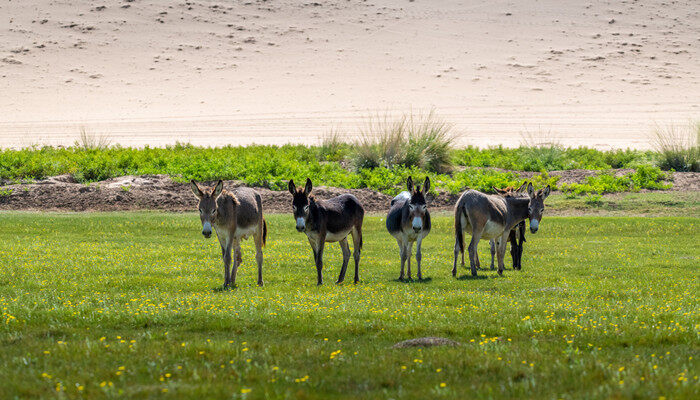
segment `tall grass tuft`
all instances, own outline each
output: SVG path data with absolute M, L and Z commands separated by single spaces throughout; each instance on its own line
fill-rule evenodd
M 438 173 L 449 172 L 453 166 L 452 153 L 455 142 L 458 136 L 453 130 L 453 126 L 438 117 L 432 110 L 424 114 L 404 114 L 397 118 L 392 118 L 388 114 L 369 118 L 366 125 L 360 132 L 360 138 L 355 144 L 355 149 L 352 157 L 355 168 L 359 170 L 369 168 L 401 166 L 410 167 L 415 167 Z
M 690 123 L 687 128 L 677 128 L 672 126 L 665 128 L 657 128 L 653 142 L 654 146 L 659 153 L 660 158 L 658 162 L 660 168 L 666 170 L 685 171 L 700 172 L 700 122 Z
M 343 161 L 350 151 L 350 146 L 346 137 L 338 128 L 333 128 L 320 137 L 320 144 L 318 150 L 318 161 Z
M 79 128 L 80 133 L 79 135 L 79 139 L 74 142 L 74 146 L 81 149 L 86 150 L 99 150 L 108 148 L 111 144 L 111 140 L 108 136 L 103 134 L 99 135 L 92 133 L 88 132 L 84 126 Z

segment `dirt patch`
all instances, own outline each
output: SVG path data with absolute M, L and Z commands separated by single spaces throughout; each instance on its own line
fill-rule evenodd
M 441 346 L 448 346 L 453 347 L 460 346 L 461 343 L 446 338 L 436 337 L 422 337 L 403 341 L 395 344 L 392 348 L 426 347 Z
M 0 210 L 73 211 L 113 211 L 136 210 L 191 211 L 196 209 L 196 200 L 191 192 L 188 184 L 173 181 L 168 175 L 125 176 L 89 184 L 78 183 L 69 175 L 61 175 L 33 183 L 15 184 L 0 181 Z M 382 212 L 388 209 L 392 197 L 369 189 L 346 189 L 320 186 L 313 189 L 315 196 L 320 199 L 325 199 L 345 193 L 350 193 L 356 196 L 368 212 Z M 286 191 L 275 191 L 264 188 L 257 188 L 263 198 L 265 212 L 277 213 L 290 211 L 290 194 Z M 676 172 L 674 176 L 674 190 L 685 191 L 700 191 L 700 173 L 684 173 Z M 432 209 L 441 210 L 450 210 L 460 195 L 441 192 L 436 196 L 428 196 L 428 201 Z M 562 176 L 560 182 L 581 182 L 589 176 L 595 175 L 598 171 L 572 170 L 570 171 L 555 171 L 550 174 Z M 240 181 L 225 181 L 225 188 L 231 188 L 243 185 Z M 630 172 L 630 170 L 617 170 L 616 174 L 620 175 Z M 520 172 L 524 179 L 535 173 Z M 205 185 L 213 185 L 213 182 L 205 182 Z
M 188 184 L 173 181 L 168 175 L 125 176 L 90 184 L 76 183 L 70 175 L 63 175 L 28 184 L 13 184 L 1 186 L 5 194 L 0 196 L 0 209 L 5 210 L 72 211 L 111 211 L 136 210 L 195 211 L 197 204 L 196 199 L 192 193 Z M 314 193 L 320 200 L 346 193 L 351 193 L 356 196 L 368 211 L 385 210 L 392 197 L 367 189 L 351 189 L 331 188 L 322 186 L 314 188 Z M 264 188 L 256 188 L 263 198 L 264 211 L 274 213 L 291 211 L 291 200 L 288 191 L 274 191 Z M 238 181 L 224 181 L 225 187 L 229 189 L 243 185 Z M 206 182 L 203 184 L 212 186 L 214 182 Z

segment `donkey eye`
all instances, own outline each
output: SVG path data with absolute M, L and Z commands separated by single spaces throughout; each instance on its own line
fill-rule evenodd
M 308 212 L 309 208 L 309 206 L 307 205 L 305 206 L 304 207 L 304 212 Z
M 544 212 L 544 208 L 543 207 L 540 211 L 540 213 L 543 213 Z
M 297 211 L 297 207 L 293 205 L 292 208 L 293 206 L 293 211 L 296 212 Z
M 421 206 L 422 210 L 426 211 L 425 210 L 427 209 L 427 205 L 423 205 Z

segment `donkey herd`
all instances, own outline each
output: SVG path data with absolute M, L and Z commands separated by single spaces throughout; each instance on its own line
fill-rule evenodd
M 471 275 L 476 277 L 480 264 L 476 247 L 481 239 L 489 239 L 491 248 L 491 269 L 494 269 L 494 254 L 497 259 L 499 276 L 503 272 L 506 247 L 510 241 L 513 268 L 519 271 L 525 235 L 525 221 L 529 219 L 530 231 L 536 234 L 544 211 L 544 201 L 550 193 L 550 187 L 535 191 L 532 184 L 526 182 L 518 188 L 494 189 L 497 193 L 492 195 L 469 189 L 461 195 L 455 207 L 455 242 L 452 275 L 456 277 L 458 259 L 461 253 L 461 266 L 464 267 L 465 231 L 471 235 L 468 251 Z M 204 238 L 210 238 L 214 229 L 220 244 L 224 268 L 224 287 L 235 287 L 237 271 L 242 259 L 240 241 L 252 236 L 256 246 L 257 284 L 263 286 L 262 268 L 263 260 L 262 248 L 267 240 L 267 225 L 263 215 L 261 195 L 251 188 L 238 187 L 230 191 L 224 190 L 221 179 L 213 188 L 203 188 L 193 180 L 190 187 L 199 201 L 198 205 Z M 323 254 L 326 242 L 339 242 L 343 255 L 343 263 L 336 284 L 344 281 L 351 254 L 347 236 L 353 236 L 354 283 L 359 282 L 359 266 L 362 247 L 362 229 L 364 210 L 358 199 L 350 193 L 318 201 L 312 194 L 312 182 L 308 177 L 303 188 L 297 188 L 293 180 L 289 181 L 288 188 L 292 198 L 292 209 L 297 231 L 305 233 L 313 252 L 317 273 L 317 284 L 322 285 Z M 407 190 L 392 199 L 386 221 L 386 229 L 398 242 L 401 265 L 399 280 L 411 279 L 411 260 L 413 245 L 416 244 L 416 262 L 417 278 L 422 281 L 421 261 L 422 257 L 421 246 L 423 240 L 431 231 L 431 221 L 425 195 L 429 191 L 430 181 L 427 176 L 422 186 L 414 184 L 410 176 L 407 181 Z

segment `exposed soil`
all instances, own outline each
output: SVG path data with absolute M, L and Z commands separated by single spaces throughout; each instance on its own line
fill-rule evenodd
M 15 184 L 0 183 L 0 210 L 69 211 L 105 211 L 138 210 L 191 211 L 196 208 L 196 199 L 191 192 L 188 184 L 175 182 L 165 175 L 129 176 L 121 177 L 90 184 L 77 183 L 70 175 L 61 175 L 33 183 Z M 344 193 L 351 193 L 357 197 L 368 212 L 386 211 L 392 197 L 369 189 L 345 189 L 319 186 L 314 188 L 316 198 L 325 199 Z M 290 196 L 287 191 L 274 191 L 264 188 L 257 188 L 263 198 L 265 212 L 290 212 Z M 674 190 L 687 191 L 700 191 L 700 173 L 674 173 Z M 432 209 L 450 209 L 455 203 L 459 195 L 444 193 L 429 197 L 428 201 Z M 594 175 L 597 171 L 572 170 L 570 171 L 553 171 L 551 175 L 562 175 L 560 182 L 582 182 L 586 177 Z M 225 188 L 233 188 L 242 184 L 238 181 L 225 181 Z M 524 172 L 520 174 L 525 178 L 533 174 Z M 619 175 L 626 173 L 630 170 L 618 170 Z
M 442 346 L 446 346 L 454 347 L 462 345 L 459 342 L 445 338 L 439 337 L 422 337 L 403 341 L 395 344 L 392 348 L 425 347 Z

